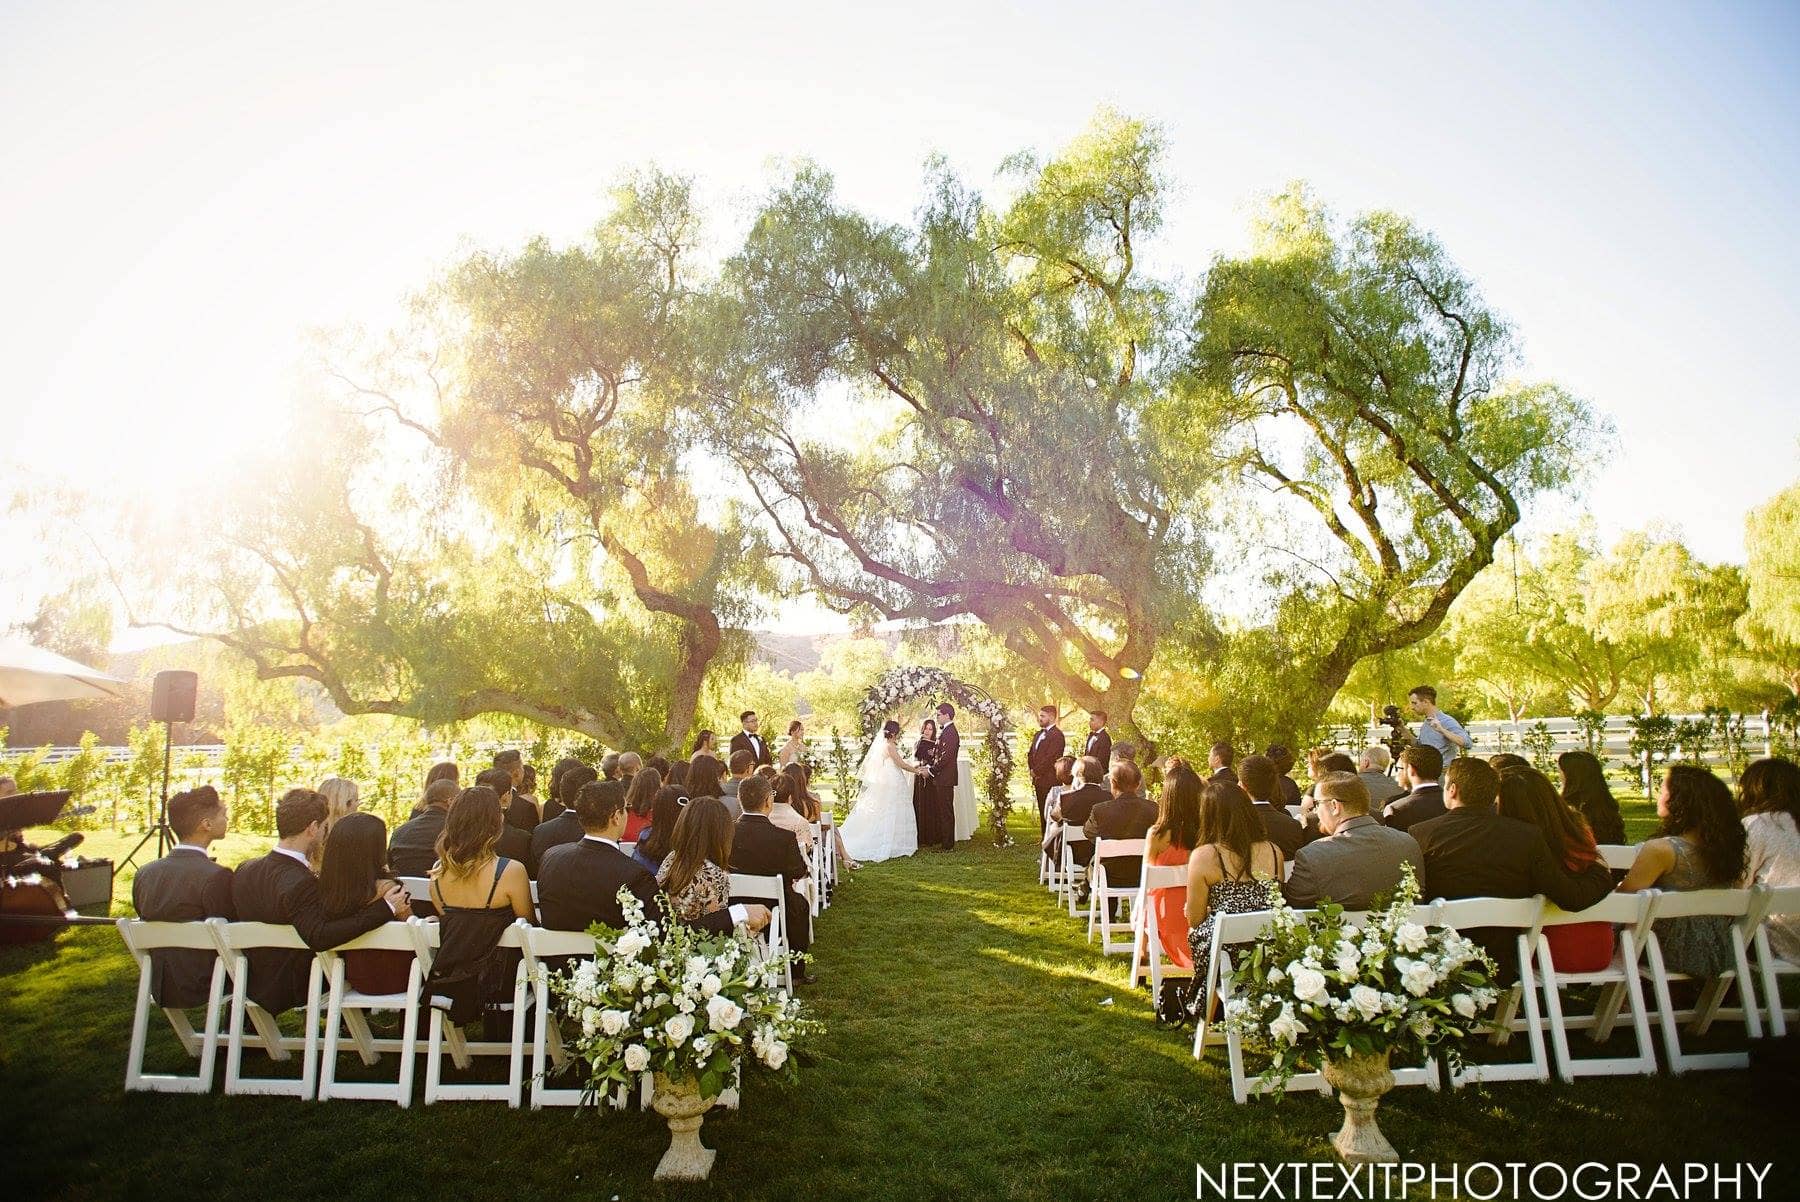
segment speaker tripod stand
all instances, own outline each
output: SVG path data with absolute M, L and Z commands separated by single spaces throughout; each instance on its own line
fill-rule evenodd
M 131 864 L 153 837 L 156 841 L 156 858 L 160 858 L 176 845 L 177 840 L 168 823 L 168 803 L 172 753 L 172 722 L 165 720 L 165 752 L 161 786 L 160 802 L 155 823 L 146 831 L 128 855 L 124 857 L 120 867 Z

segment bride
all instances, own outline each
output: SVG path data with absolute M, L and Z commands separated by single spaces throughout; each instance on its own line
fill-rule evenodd
M 873 742 L 858 772 L 862 786 L 853 810 L 842 825 L 841 834 L 846 851 L 857 861 L 868 862 L 913 855 L 919 845 L 912 799 L 912 778 L 926 771 L 905 762 L 898 747 L 899 723 L 889 720 Z

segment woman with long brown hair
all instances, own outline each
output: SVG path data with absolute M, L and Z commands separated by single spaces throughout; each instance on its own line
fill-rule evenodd
M 1600 859 L 1597 843 L 1584 817 L 1564 802 L 1550 779 L 1529 763 L 1499 771 L 1498 815 L 1526 822 L 1539 828 L 1553 854 L 1569 875 L 1580 875 Z M 1544 928 L 1555 968 L 1562 973 L 1598 972 L 1610 965 L 1613 956 L 1614 932 L 1610 922 L 1556 924 Z
M 632 778 L 626 799 L 627 821 L 623 837 L 623 842 L 636 843 L 651 823 L 654 800 L 663 783 L 660 773 L 654 768 L 644 767 Z
M 1205 1001 L 1216 915 L 1267 909 L 1270 903 L 1269 884 L 1281 880 L 1282 854 L 1269 838 L 1249 796 L 1237 783 L 1213 778 L 1206 782 L 1200 796 L 1197 844 L 1188 861 L 1189 869 L 1185 913 L 1190 929 L 1189 943 L 1194 969 L 1193 986 L 1188 998 L 1188 1013 L 1196 1018 Z
M 1200 806 L 1203 783 L 1197 774 L 1183 762 L 1169 770 L 1159 797 L 1159 820 L 1150 832 L 1146 848 L 1146 862 L 1154 865 L 1175 866 L 1187 864 L 1195 847 L 1199 844 Z M 1151 890 L 1149 900 L 1156 910 L 1159 934 L 1165 955 L 1180 969 L 1192 969 L 1192 955 L 1187 936 L 1188 924 L 1185 917 L 1186 886 Z
M 381 819 L 371 813 L 354 812 L 343 815 L 324 839 L 318 893 L 327 918 L 335 919 L 356 913 L 397 883 L 386 865 L 387 830 Z M 395 994 L 406 990 L 413 958 L 412 952 L 367 949 L 344 952 L 345 976 L 350 987 L 366 994 Z M 395 916 L 401 922 L 409 910 Z
M 438 862 L 431 871 L 431 894 L 440 914 L 440 945 L 425 990 L 433 1005 L 449 1009 L 451 1020 L 461 1025 L 480 1016 L 484 1007 L 509 993 L 517 952 L 507 955 L 495 945 L 515 919 L 535 920 L 525 864 L 496 853 L 505 822 L 497 791 L 484 785 L 462 790 L 451 805 L 437 845 Z
M 675 823 L 671 845 L 656 879 L 669 898 L 674 914 L 684 922 L 694 922 L 707 913 L 729 906 L 731 849 L 735 826 L 722 801 L 713 797 L 699 797 L 684 807 Z
M 1749 763 L 1739 780 L 1738 808 L 1747 835 L 1747 860 L 1741 887 L 1760 885 L 1774 887 L 1800 885 L 1800 766 L 1782 757 L 1764 757 Z M 1767 924 L 1773 951 L 1783 959 L 1800 963 L 1800 918 L 1790 915 L 1771 915 Z
M 1678 891 L 1733 887 L 1741 880 L 1746 866 L 1746 833 L 1728 787 L 1715 774 L 1699 766 L 1678 763 L 1667 769 L 1658 799 L 1658 813 L 1662 819 L 1660 835 L 1644 842 L 1618 890 L 1635 892 L 1650 888 Z M 1653 928 L 1668 969 L 1704 979 L 1719 976 L 1733 967 L 1728 917 L 1713 915 L 1658 919 Z
M 1604 766 L 1596 756 L 1586 750 L 1570 750 L 1559 755 L 1557 762 L 1560 779 L 1560 794 L 1565 805 L 1581 814 L 1597 842 L 1605 844 L 1624 844 L 1626 840 L 1622 814 L 1605 776 Z

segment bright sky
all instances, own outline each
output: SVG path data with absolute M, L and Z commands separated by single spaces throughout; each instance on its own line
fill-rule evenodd
M 405 3 L 171 4 L 0 0 L 0 419 L 0 481 L 23 465 L 136 487 L 224 469 L 276 427 L 308 327 L 372 321 L 466 243 L 506 247 L 538 233 L 573 239 L 595 221 L 606 186 L 625 168 L 651 160 L 696 175 L 722 213 L 742 216 L 780 158 L 810 156 L 834 170 L 846 197 L 884 216 L 903 218 L 918 200 L 921 162 L 936 149 L 980 181 L 1013 149 L 1060 146 L 1105 102 L 1167 125 L 1179 192 L 1161 260 L 1192 274 L 1215 252 L 1243 245 L 1247 203 L 1299 176 L 1340 208 L 1396 207 L 1436 232 L 1523 335 L 1531 373 L 1556 378 L 1611 414 L 1620 437 L 1583 504 L 1607 535 L 1656 521 L 1678 527 L 1704 557 L 1741 560 L 1743 512 L 1800 475 L 1800 417 L 1788 355 L 1800 322 L 1800 6 L 1792 4 L 989 4 Z

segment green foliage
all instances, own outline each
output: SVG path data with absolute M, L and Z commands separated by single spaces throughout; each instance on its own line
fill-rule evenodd
M 1739 628 L 1745 643 L 1772 664 L 1785 686 L 1800 697 L 1800 489 L 1800 483 L 1788 487 L 1765 505 L 1751 512 L 1746 519 L 1746 608 Z
M 1555 777 L 1556 737 L 1545 722 L 1539 721 L 1531 726 L 1521 738 L 1521 744 L 1534 766 L 1547 775 Z
M 1608 716 L 1600 710 L 1588 708 L 1576 712 L 1573 716 L 1579 728 L 1588 751 L 1597 756 L 1602 756 Z
M 847 745 L 839 730 L 835 727 L 831 729 L 829 748 L 826 759 L 839 801 L 839 811 L 847 811 L 849 804 L 856 796 L 856 780 L 855 775 L 858 764 L 857 753 Z
M 1645 778 L 1646 791 L 1654 797 L 1660 776 L 1659 765 L 1665 763 L 1673 757 L 1686 732 L 1674 718 L 1663 714 L 1642 714 L 1630 716 L 1632 733 L 1628 746 Z

